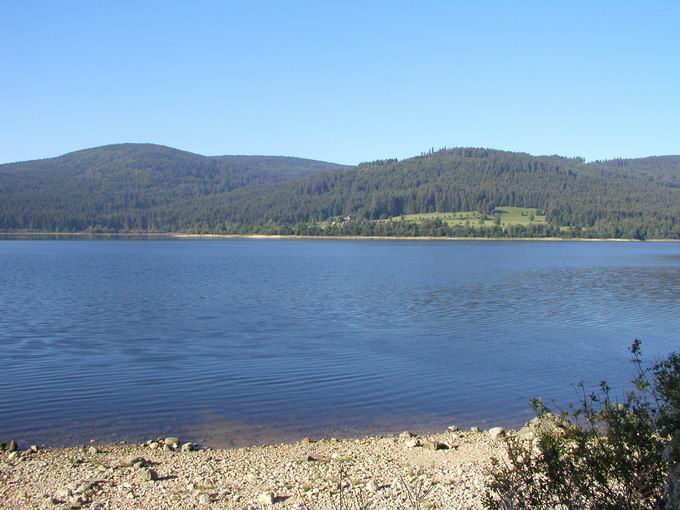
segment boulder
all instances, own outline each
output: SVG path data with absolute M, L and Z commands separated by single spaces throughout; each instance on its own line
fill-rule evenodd
M 505 436 L 505 431 L 506 430 L 501 427 L 494 427 L 490 429 L 489 428 L 488 433 L 491 438 L 495 440 L 499 439 Z
M 164 442 L 164 445 L 168 446 L 174 449 L 175 449 L 180 446 L 180 441 L 178 437 L 166 437 L 163 442 Z
M 410 448 L 414 448 L 420 446 L 422 446 L 421 445 L 420 441 L 416 438 L 412 438 L 410 439 L 404 443 L 406 447 Z
M 561 417 L 550 413 L 546 413 L 541 416 L 538 416 L 529 421 L 526 425 L 519 430 L 517 435 L 519 439 L 527 441 L 536 439 L 546 435 L 551 435 L 560 437 L 566 434 L 570 422 Z
M 526 441 L 530 441 L 535 439 L 536 437 L 535 433 L 527 426 L 524 426 L 518 431 L 517 436 L 519 440 Z

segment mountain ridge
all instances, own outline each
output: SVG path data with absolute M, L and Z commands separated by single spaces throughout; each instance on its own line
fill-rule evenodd
M 206 156 L 155 144 L 113 144 L 71 152 L 57 157 L 0 165 L 0 231 L 34 230 L 72 232 L 91 230 L 118 232 L 132 231 L 151 232 L 296 232 L 320 234 L 321 225 L 336 224 L 335 218 L 352 217 L 352 231 L 371 236 L 378 229 L 389 230 L 396 235 L 479 235 L 480 229 L 473 226 L 453 230 L 435 219 L 418 226 L 395 223 L 394 219 L 405 215 L 473 211 L 492 216 L 501 207 L 532 208 L 546 212 L 546 225 L 528 225 L 525 229 L 486 228 L 480 233 L 499 236 L 527 234 L 536 235 L 680 238 L 680 156 L 656 156 L 587 162 L 583 158 L 543 155 L 486 148 L 462 147 L 431 150 L 413 158 L 376 160 L 352 166 L 286 156 L 229 155 Z M 350 227 L 345 225 L 337 234 L 344 234 Z

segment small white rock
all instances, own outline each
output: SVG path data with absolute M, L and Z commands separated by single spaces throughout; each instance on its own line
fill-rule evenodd
M 271 492 L 264 492 L 266 493 L 261 493 L 257 498 L 258 503 L 269 506 L 269 505 L 273 505 L 275 502 L 275 498 L 273 493 Z
M 404 443 L 406 447 L 410 448 L 414 448 L 420 446 L 420 441 L 416 438 L 412 438 L 410 439 Z
M 506 430 L 501 427 L 494 427 L 488 430 L 488 432 L 489 436 L 493 439 L 500 439 L 500 438 L 505 436 L 505 431 Z

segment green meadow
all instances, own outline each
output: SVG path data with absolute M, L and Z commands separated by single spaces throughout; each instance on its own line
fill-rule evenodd
M 475 211 L 451 212 L 421 213 L 405 215 L 392 218 L 393 221 L 404 221 L 421 223 L 438 219 L 450 226 L 463 226 L 467 223 L 471 226 L 494 227 L 500 219 L 500 226 L 508 226 L 519 225 L 526 226 L 532 224 L 546 224 L 546 216 L 534 208 L 508 207 L 498 207 L 493 214 L 485 214 Z

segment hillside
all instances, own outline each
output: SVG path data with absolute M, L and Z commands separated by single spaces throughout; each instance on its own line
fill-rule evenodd
M 91 229 L 106 231 L 158 231 L 300 233 L 306 234 L 401 235 L 585 236 L 592 237 L 680 238 L 680 156 L 670 156 L 585 163 L 581 158 L 568 158 L 474 148 L 445 149 L 404 160 L 373 161 L 353 168 L 302 159 L 243 156 L 206 157 L 160 146 L 127 144 L 86 150 L 47 160 L 0 165 L 0 230 L 81 231 Z M 497 218 L 505 208 L 520 208 L 540 217 L 541 222 L 524 219 L 513 223 Z M 477 220 L 450 222 L 450 212 Z M 399 221 L 414 216 L 419 221 Z
M 129 210 L 143 210 L 254 185 L 283 182 L 312 175 L 321 172 L 342 170 L 348 167 L 335 164 L 289 157 L 255 156 L 222 156 L 208 157 L 154 144 L 119 144 L 77 151 L 55 158 L 0 165 L 0 230 L 80 231 L 106 222 L 106 215 Z M 148 225 L 124 225 L 120 229 L 136 228 L 147 229 Z
M 554 235 L 608 237 L 678 237 L 680 233 L 680 190 L 670 184 L 680 175 L 671 165 L 653 166 L 648 159 L 628 160 L 624 171 L 618 172 L 608 163 L 586 164 L 579 158 L 548 157 L 484 149 L 461 148 L 444 150 L 401 161 L 391 160 L 362 165 L 351 171 L 318 175 L 280 185 L 243 189 L 177 205 L 173 211 L 176 228 L 192 227 L 201 230 L 231 230 L 239 226 L 312 224 L 334 218 L 352 217 L 351 225 L 327 228 L 324 234 L 392 235 Z M 545 212 L 547 224 L 507 229 L 449 228 L 442 222 L 433 221 L 419 226 L 396 224 L 388 220 L 405 215 L 440 212 L 475 211 L 490 215 L 499 207 L 535 208 Z M 160 209 L 157 214 L 167 218 L 171 211 Z M 662 161 L 676 161 L 680 158 L 669 158 Z

